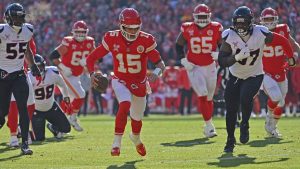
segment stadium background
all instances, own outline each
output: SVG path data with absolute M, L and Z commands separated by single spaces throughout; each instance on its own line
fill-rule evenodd
M 158 48 L 167 64 L 170 59 L 176 59 L 175 46 L 175 40 L 182 22 L 188 21 L 192 21 L 192 12 L 197 3 L 206 3 L 212 10 L 212 20 L 220 22 L 227 29 L 231 24 L 231 17 L 234 10 L 237 6 L 246 5 L 254 11 L 257 23 L 259 19 L 260 12 L 266 7 L 272 7 L 278 11 L 280 23 L 287 23 L 290 27 L 292 36 L 299 42 L 300 42 L 300 25 L 300 1 L 292 0 L 279 0 L 275 1 L 269 0 L 254 0 L 250 1 L 244 0 L 203 1 L 189 0 L 93 0 L 45 0 L 41 1 L 27 0 L 25 1 L 20 1 L 26 9 L 28 16 L 27 20 L 34 25 L 35 29 L 34 39 L 37 45 L 37 51 L 44 56 L 48 56 L 55 47 L 60 44 L 62 38 L 70 33 L 73 23 L 78 20 L 82 20 L 86 21 L 89 27 L 89 35 L 95 38 L 97 45 L 100 41 L 104 33 L 109 30 L 118 29 L 118 16 L 121 10 L 125 7 L 135 7 L 141 14 L 143 23 L 142 30 L 155 35 L 158 44 Z M 287 99 L 287 109 L 291 106 L 292 110 L 286 109 L 286 111 L 295 112 L 299 106 L 300 86 L 296 79 L 300 79 L 300 70 L 299 65 L 294 69 L 289 71 L 288 75 L 289 79 L 289 93 Z M 113 113 L 112 108 L 115 108 L 113 100 L 113 94 L 109 93 L 101 96 L 102 98 L 105 110 L 97 110 L 98 113 L 104 112 Z M 110 73 L 112 66 L 112 62 L 111 57 L 106 57 L 100 65 L 101 69 L 106 73 Z M 100 95 L 94 91 L 87 89 L 90 93 L 89 98 L 88 111 L 96 111 L 93 96 L 100 97 Z M 165 109 L 157 110 L 156 101 L 149 99 L 150 111 L 165 111 Z M 6 5 L 10 3 L 10 0 L 2 0 L 0 3 L 0 14 L 4 13 Z M 222 90 L 218 90 L 217 100 L 222 100 Z M 166 84 L 161 83 L 161 92 Z M 263 108 L 265 103 L 260 99 Z M 218 86 L 222 88 L 220 79 Z M 179 89 L 182 86 L 178 84 Z M 180 93 L 178 93 L 178 98 L 180 97 Z M 261 109 L 257 108 L 258 112 Z

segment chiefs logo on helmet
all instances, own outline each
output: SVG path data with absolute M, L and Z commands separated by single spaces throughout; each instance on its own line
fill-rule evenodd
M 142 22 L 139 14 L 135 9 L 131 8 L 126 8 L 122 10 L 119 16 L 119 19 L 120 29 L 123 36 L 127 41 L 132 41 L 136 40 L 138 36 L 141 29 Z
M 73 36 L 76 41 L 81 42 L 85 40 L 87 36 L 88 32 L 88 28 L 86 23 L 83 21 L 78 21 L 76 22 L 75 22 L 72 28 L 72 32 Z
M 265 26 L 269 29 L 271 30 L 275 28 L 278 23 L 278 16 L 277 11 L 270 7 L 266 8 L 262 11 L 260 18 L 260 23 Z
M 200 4 L 195 7 L 193 12 L 194 22 L 201 27 L 204 27 L 208 25 L 211 21 L 211 11 L 209 7 L 207 5 L 203 4 Z

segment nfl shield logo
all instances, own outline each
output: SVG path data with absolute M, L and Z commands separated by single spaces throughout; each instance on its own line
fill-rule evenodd
M 139 53 L 143 53 L 144 51 L 144 47 L 141 45 L 140 44 L 137 48 L 137 52 Z

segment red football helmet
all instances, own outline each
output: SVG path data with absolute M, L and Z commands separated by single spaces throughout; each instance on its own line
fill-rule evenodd
M 193 12 L 194 22 L 201 27 L 204 27 L 208 25 L 211 21 L 211 11 L 209 7 L 207 5 L 203 4 L 200 4 L 195 7 Z
M 119 16 L 120 29 L 122 34 L 126 40 L 131 41 L 132 41 L 136 40 L 138 36 L 141 29 L 141 25 L 142 25 L 141 19 L 139 13 L 135 9 L 131 8 L 126 8 L 122 10 Z M 134 32 L 129 32 L 125 30 L 125 28 L 134 29 L 135 29 Z
M 278 23 L 278 16 L 277 11 L 270 7 L 267 8 L 265 8 L 262 12 L 260 18 L 260 23 L 265 26 L 269 29 L 270 29 L 270 30 L 275 28 Z
M 72 32 L 73 36 L 75 39 L 76 40 L 79 42 L 81 42 L 86 39 L 88 33 L 88 29 L 87 24 L 83 21 L 79 21 L 75 22 L 72 28 Z

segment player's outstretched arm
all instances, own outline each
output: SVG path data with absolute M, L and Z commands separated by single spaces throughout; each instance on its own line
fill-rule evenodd
M 27 63 L 28 61 L 29 66 L 31 69 L 32 75 L 35 76 L 40 76 L 41 74 L 39 68 L 37 66 L 34 61 L 34 56 L 30 48 L 30 46 L 28 42 L 26 53 L 25 51 L 25 56 Z
M 300 52 L 300 46 L 299 45 L 291 35 L 289 35 L 289 39 L 288 39 L 291 44 L 292 45 L 295 52 L 297 52 L 298 55 Z
M 232 65 L 237 62 L 237 61 L 234 56 L 233 54 L 232 56 L 232 51 L 231 47 L 227 42 L 223 41 L 221 45 L 220 50 L 218 57 L 218 62 L 221 67 L 228 67 Z

